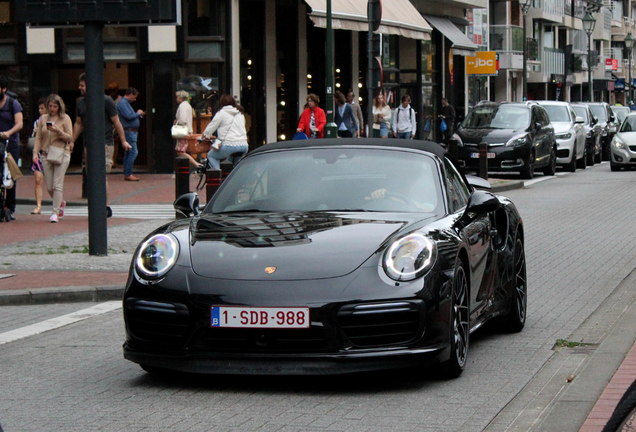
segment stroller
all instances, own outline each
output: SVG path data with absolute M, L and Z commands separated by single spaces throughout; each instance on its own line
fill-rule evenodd
M 6 207 L 6 189 L 13 187 L 13 182 L 6 163 L 6 153 L 7 141 L 0 140 L 0 213 L 0 222 L 8 222 L 11 220 L 10 215 L 10 211 L 8 207 Z

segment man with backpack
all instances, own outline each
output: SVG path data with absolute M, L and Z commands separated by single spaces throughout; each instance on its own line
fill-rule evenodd
M 410 96 L 405 94 L 401 99 L 401 104 L 397 107 L 393 116 L 394 120 L 392 129 L 395 137 L 401 139 L 414 139 L 416 132 L 416 117 L 415 112 L 410 105 L 411 100 Z
M 8 80 L 6 76 L 0 76 L 0 139 L 7 143 L 6 151 L 12 155 L 13 159 L 17 162 L 20 157 L 20 145 L 19 132 L 23 127 L 23 110 L 21 104 L 14 98 L 7 94 L 8 84 Z M 15 182 L 13 187 L 7 190 L 6 195 L 5 205 L 10 212 L 9 216 L 10 220 L 15 220 L 16 196 L 16 188 L 17 182 Z

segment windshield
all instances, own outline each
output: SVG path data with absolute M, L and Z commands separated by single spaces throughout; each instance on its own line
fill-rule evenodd
M 589 122 L 588 116 L 588 112 L 585 107 L 581 106 L 572 106 L 575 111 L 576 115 L 583 118 L 585 124 L 588 124 Z
M 308 148 L 259 154 L 243 160 L 223 185 L 210 205 L 206 206 L 204 213 L 214 213 L 264 211 L 376 211 L 440 213 L 444 209 L 437 166 L 431 157 L 410 152 L 362 148 Z
M 564 106 L 554 105 L 543 105 L 548 114 L 548 116 L 551 122 L 571 122 L 568 107 Z
M 630 109 L 626 107 L 613 107 L 612 110 L 614 113 L 618 121 L 621 122 L 625 119 L 630 112 Z
M 630 115 L 625 118 L 621 125 L 619 132 L 632 132 L 636 131 L 636 116 L 632 115 Z
M 607 122 L 607 117 L 605 109 L 603 106 L 595 105 L 590 105 L 590 109 L 595 117 L 600 121 L 598 122 Z
M 523 106 L 501 105 L 497 106 L 493 105 L 478 106 L 471 110 L 462 124 L 462 127 L 472 129 L 492 128 L 497 129 L 524 129 L 528 127 L 529 123 L 529 109 Z

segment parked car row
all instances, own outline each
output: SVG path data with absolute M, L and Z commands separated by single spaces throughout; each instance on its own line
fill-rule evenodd
M 458 144 L 458 158 L 462 166 L 467 170 L 479 170 L 479 145 L 485 143 L 487 147 L 488 171 L 518 171 L 523 179 L 533 178 L 535 170 L 542 170 L 545 175 L 554 175 L 558 165 L 571 172 L 609 159 L 612 140 L 617 131 L 616 115 L 606 102 L 573 104 L 557 101 L 499 102 L 482 101 L 469 111 L 464 121 L 458 126 L 455 138 Z

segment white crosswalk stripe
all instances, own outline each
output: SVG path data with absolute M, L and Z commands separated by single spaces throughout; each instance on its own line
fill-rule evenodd
M 131 204 L 129 205 L 112 205 L 110 206 L 113 212 L 113 218 L 155 219 L 175 219 L 175 212 L 174 207 L 170 204 Z M 88 206 L 67 206 L 64 211 L 64 216 L 88 216 Z

